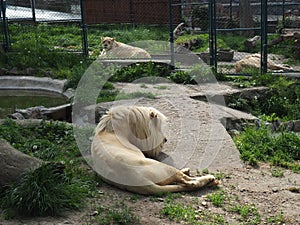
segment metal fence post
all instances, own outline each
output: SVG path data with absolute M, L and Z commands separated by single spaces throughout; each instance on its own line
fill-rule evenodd
M 174 42 L 173 25 L 173 20 L 172 7 L 173 5 L 172 0 L 169 0 L 169 27 L 170 31 L 169 29 L 170 35 L 170 47 L 171 59 L 171 63 L 170 63 L 172 67 L 176 66 L 174 64 Z
M 88 45 L 87 34 L 87 30 L 85 21 L 84 6 L 84 0 L 80 0 L 81 16 L 81 20 L 82 36 L 82 45 L 84 56 L 87 57 L 88 55 Z
M 267 62 L 268 58 L 267 47 L 267 42 L 268 36 L 267 38 L 268 28 L 268 17 L 267 4 L 267 0 L 261 0 L 261 73 L 266 73 L 267 71 Z
M 5 51 L 8 51 L 10 46 L 9 35 L 8 30 L 8 26 L 6 16 L 6 9 L 7 5 L 6 4 L 6 0 L 1 0 L 1 8 L 2 18 L 3 16 L 2 21 L 3 27 L 4 41 L 5 43 L 3 45 Z M 1 17 L 1 13 L 0 15 Z
M 33 21 L 35 23 L 36 23 L 36 19 L 35 8 L 35 0 L 31 0 L 32 17 Z
M 134 13 L 133 0 L 130 0 L 130 21 L 134 26 Z
M 283 27 L 281 28 L 285 28 L 285 0 L 282 0 L 282 25 Z
M 217 69 L 217 59 L 216 34 L 216 7 L 215 9 L 216 4 L 215 0 L 210 0 L 209 3 L 209 48 L 210 62 L 210 66 L 213 66 L 216 71 Z

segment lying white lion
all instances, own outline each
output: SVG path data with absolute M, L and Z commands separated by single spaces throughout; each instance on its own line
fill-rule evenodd
M 117 106 L 106 113 L 101 119 L 95 130 L 95 134 L 92 145 L 92 156 L 94 169 L 100 175 L 103 180 L 120 188 L 133 192 L 141 194 L 152 194 L 168 192 L 177 192 L 197 190 L 207 185 L 217 185 L 218 183 L 213 175 L 209 175 L 198 177 L 193 177 L 189 176 L 189 169 L 180 170 L 168 165 L 147 157 L 156 157 L 160 152 L 165 142 L 167 141 L 162 131 L 162 127 L 165 123 L 166 117 L 157 110 L 151 107 L 123 106 Z
M 119 42 L 117 42 L 114 38 L 108 37 L 102 37 L 102 47 L 103 49 L 100 55 L 100 57 L 111 58 L 151 58 L 151 55 L 145 50 L 144 49 L 132 46 Z
M 261 66 L 261 55 L 257 53 L 256 54 L 252 54 L 244 57 L 244 58 L 240 60 L 235 63 L 235 70 L 237 73 L 242 71 L 243 69 L 248 68 L 255 68 L 259 69 Z M 285 71 L 290 70 L 292 69 L 290 68 L 275 64 L 272 60 L 268 59 L 267 66 L 268 69 L 273 70 L 281 70 Z

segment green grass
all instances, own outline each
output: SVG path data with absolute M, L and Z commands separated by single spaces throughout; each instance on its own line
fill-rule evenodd
M 0 207 L 4 210 L 6 218 L 20 215 L 33 216 L 52 216 L 59 215 L 70 209 L 81 209 L 84 205 L 84 200 L 94 192 L 98 181 L 94 175 L 81 167 L 83 159 L 74 139 L 73 132 L 73 128 L 65 123 L 49 121 L 42 121 L 40 124 L 23 126 L 17 125 L 14 121 L 7 119 L 0 127 L 0 138 L 7 140 L 12 146 L 24 153 L 38 158 L 48 162 L 36 169 L 24 174 L 17 182 L 3 188 L 0 192 Z
M 192 205 L 184 205 L 183 203 L 179 202 L 175 202 L 174 200 L 170 199 L 165 199 L 165 203 L 163 208 L 160 213 L 164 216 L 168 218 L 169 220 L 173 220 L 177 222 L 185 221 L 186 222 L 189 224 L 201 224 L 197 221 L 197 217 L 198 215 L 196 211 L 193 207 Z
M 76 158 L 82 155 L 81 154 L 76 144 L 73 134 L 73 128 L 65 123 L 59 122 L 49 121 L 42 121 L 39 125 L 23 126 L 18 125 L 12 120 L 7 119 L 0 127 L 0 137 L 8 141 L 15 148 L 26 154 L 27 154 L 46 161 L 56 161 L 67 160 Z
M 44 76 L 49 73 L 52 78 L 75 80 L 71 77 L 80 77 L 100 52 L 101 48 L 101 36 L 108 36 L 115 37 L 117 40 L 125 43 L 144 40 L 168 40 L 168 36 L 167 27 L 159 26 L 150 26 L 110 25 L 88 26 L 88 37 L 89 51 L 92 53 L 91 60 L 86 60 L 80 52 L 82 51 L 82 39 L 80 26 L 74 24 L 69 26 L 61 25 L 53 25 L 42 23 L 35 25 L 13 23 L 9 25 L 9 29 L 11 41 L 11 51 L 0 55 L 0 66 L 9 70 L 15 67 L 22 72 L 29 67 L 34 69 L 31 75 L 38 76 Z M 76 87 L 77 83 L 71 83 L 71 87 Z
M 217 192 L 207 195 L 208 199 L 212 202 L 213 205 L 219 207 L 223 205 L 225 201 L 226 197 L 225 193 L 221 191 Z
M 48 164 L 43 164 L 37 169 L 30 171 L 25 174 L 15 183 L 3 189 L 0 195 L 0 207 L 5 210 L 6 216 L 20 215 L 31 216 L 52 216 L 61 215 L 66 209 L 80 209 L 84 204 L 84 200 L 87 196 L 90 186 L 88 183 L 70 176 L 64 170 L 65 166 L 63 164 L 55 163 L 46 163 Z
M 124 93 L 117 90 L 101 90 L 98 97 L 97 102 L 98 103 L 102 102 L 106 102 L 118 100 L 141 98 L 143 97 L 144 98 L 155 99 L 156 97 L 153 93 L 149 92 L 138 92 Z
M 141 224 L 140 222 L 140 218 L 134 214 L 133 210 L 123 202 L 122 202 L 109 207 L 104 207 L 102 206 L 98 208 L 99 215 L 92 219 L 93 222 L 97 222 L 97 224 L 108 225 L 114 224 L 131 225 L 136 225 Z
M 242 87 L 261 86 L 265 86 L 270 87 L 268 91 L 261 95 L 244 98 L 237 96 L 231 96 L 225 100 L 228 106 L 233 108 L 252 113 L 254 115 L 268 120 L 277 118 L 283 121 L 297 120 L 300 119 L 300 88 L 299 84 L 297 80 L 287 78 L 283 76 L 279 76 L 267 74 L 254 76 L 250 79 L 246 79 L 236 78 L 234 81 L 235 85 Z
M 266 126 L 263 126 L 259 128 L 253 127 L 249 127 L 237 137 L 234 137 L 234 141 L 241 154 L 241 158 L 246 161 L 253 165 L 257 165 L 259 161 L 269 162 L 273 165 L 291 169 L 296 172 L 300 172 L 300 166 L 299 162 L 300 158 L 300 139 L 299 134 L 283 131 L 276 134 L 272 132 L 270 128 Z

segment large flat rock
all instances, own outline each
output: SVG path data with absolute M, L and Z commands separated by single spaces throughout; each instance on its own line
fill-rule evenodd
M 199 93 L 200 88 L 205 93 L 210 93 L 214 90 L 233 91 L 231 87 L 227 85 L 211 84 L 206 84 L 194 86 L 184 86 L 171 83 L 172 84 L 126 84 L 116 84 L 117 88 L 124 93 L 139 92 L 150 92 L 156 95 L 157 99 L 139 98 L 141 99 L 123 100 L 98 104 L 104 108 L 108 108 L 118 105 L 128 105 L 151 106 L 158 109 L 168 117 L 168 123 L 166 131 L 166 135 L 168 140 L 160 157 L 161 161 L 179 168 L 189 167 L 193 170 L 202 170 L 206 168 L 213 171 L 238 168 L 242 167 L 239 152 L 235 146 L 231 136 L 226 132 L 226 119 L 239 120 L 253 120 L 258 119 L 252 115 L 226 107 L 224 102 L 221 98 L 219 103 L 205 101 L 201 101 L 190 98 L 191 93 Z

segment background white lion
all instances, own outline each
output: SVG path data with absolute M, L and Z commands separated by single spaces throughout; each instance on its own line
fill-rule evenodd
M 175 192 L 196 190 L 207 185 L 216 185 L 217 183 L 214 176 L 210 175 L 199 177 L 193 177 L 189 176 L 189 169 L 179 170 L 173 167 L 147 157 L 155 158 L 161 151 L 164 144 L 167 140 L 162 131 L 162 127 L 165 122 L 166 117 L 157 110 L 151 107 L 125 106 L 119 106 L 112 109 L 103 116 L 95 130 L 95 134 L 92 145 L 92 157 L 95 171 L 100 175 L 102 179 L 109 183 L 132 192 L 143 194 L 153 194 L 165 192 Z
M 102 42 L 102 49 L 103 49 L 100 55 L 101 58 L 151 58 L 151 55 L 145 50 L 141 48 L 136 47 L 119 42 L 116 41 L 115 38 L 107 37 L 103 37 L 101 38 Z

